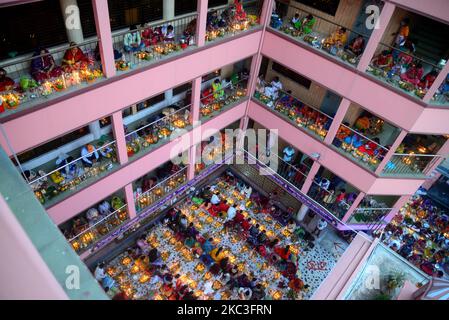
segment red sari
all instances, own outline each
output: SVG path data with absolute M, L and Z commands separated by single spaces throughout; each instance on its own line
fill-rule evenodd
M 63 58 L 62 63 L 63 68 L 68 72 L 81 69 L 86 68 L 89 62 L 89 60 L 86 55 L 85 55 L 81 49 L 77 48 L 74 50 L 76 48 L 72 48 L 67 50 L 66 51 Z

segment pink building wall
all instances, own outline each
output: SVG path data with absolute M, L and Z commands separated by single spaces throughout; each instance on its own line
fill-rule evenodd
M 193 146 L 234 122 L 243 116 L 247 102 L 245 101 L 204 123 L 201 127 L 197 127 L 172 141 L 171 141 L 146 155 L 124 166 L 119 170 L 101 179 L 94 184 L 79 191 L 63 201 L 47 209 L 48 214 L 56 224 L 61 224 L 86 209 L 118 190 L 168 161 L 171 157 L 173 150 L 182 152 Z M 186 141 L 186 144 L 180 144 L 181 141 Z
M 48 106 L 11 120 L 3 124 L 6 133 L 15 152 L 19 153 L 99 119 L 121 110 L 132 104 L 148 98 L 220 68 L 252 56 L 256 53 L 261 37 L 261 31 L 256 31 L 230 40 L 219 45 L 215 44 L 207 45 L 195 52 L 176 59 L 168 59 L 160 64 L 147 70 L 138 70 L 131 76 L 107 80 L 86 92 L 53 104 L 50 101 Z M 3 135 L 0 135 L 0 143 L 7 153 L 11 155 Z
M 2 255 L 0 278 L 1 287 L 0 292 L 0 299 L 31 299 L 42 300 L 46 299 L 63 300 L 68 299 L 67 295 L 59 284 L 25 232 L 10 209 L 2 196 L 0 196 L 0 251 Z

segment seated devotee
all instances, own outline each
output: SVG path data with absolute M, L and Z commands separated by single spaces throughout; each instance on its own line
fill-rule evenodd
M 372 61 L 372 63 L 375 67 L 386 70 L 390 70 L 390 69 L 393 65 L 393 54 L 390 52 L 392 51 L 384 50 L 376 56 Z
M 224 258 L 225 258 L 225 253 L 224 255 L 223 247 L 217 247 L 210 251 L 210 256 L 215 262 L 219 262 L 220 261 Z
M 94 163 L 98 161 L 100 157 L 99 153 L 97 151 L 92 144 L 88 144 L 82 147 L 81 154 L 82 159 L 84 167 L 92 167 Z
M 275 76 L 271 82 L 270 84 L 276 91 L 277 94 L 280 90 L 283 90 L 283 85 L 278 76 Z
M 222 87 L 222 85 L 219 79 L 215 79 L 213 83 L 212 84 L 213 95 L 216 100 L 219 100 L 223 98 L 224 96 L 224 91 Z
M 33 58 L 31 62 L 31 74 L 34 79 L 39 82 L 42 82 L 51 78 L 58 77 L 62 75 L 63 71 L 61 67 L 57 66 L 52 56 L 47 49 L 43 48 L 37 48 L 33 55 Z
M 421 63 L 415 63 L 417 64 L 412 64 L 407 70 L 405 73 L 401 74 L 400 78 L 404 81 L 408 82 L 416 86 L 419 84 L 423 75 L 424 70 Z
M 379 138 L 375 137 L 372 142 L 369 140 L 364 144 L 359 147 L 358 150 L 370 156 L 371 156 L 375 155 L 377 150 L 380 146 L 380 142 Z
M 292 17 L 291 22 L 291 23 L 295 28 L 299 29 L 301 21 L 299 13 L 294 13 L 296 14 Z
M 211 238 L 207 239 L 202 245 L 202 248 L 204 252 L 205 253 L 209 254 L 213 249 L 214 247 L 213 242 L 213 238 Z
M 164 43 L 165 42 L 174 42 L 175 40 L 175 36 L 174 29 L 173 25 L 170 25 L 166 26 L 162 26 L 161 30 Z
M 243 21 L 246 20 L 246 13 L 244 10 L 243 5 L 241 0 L 234 0 L 235 10 L 234 18 L 239 21 Z
M 432 70 L 423 77 L 420 82 L 418 86 L 422 89 L 427 90 L 432 86 L 438 75 L 438 73 L 436 70 Z
M 153 268 L 160 268 L 164 266 L 164 263 L 161 256 L 159 252 L 155 247 L 148 252 L 149 266 Z
M 70 48 L 66 50 L 62 60 L 62 65 L 63 69 L 67 72 L 71 72 L 75 70 L 78 70 L 87 68 L 87 67 L 90 62 L 88 58 L 83 52 L 77 45 L 75 42 L 70 42 L 69 47 L 70 45 Z
M 290 246 L 288 245 L 284 247 L 278 247 L 280 246 L 274 247 L 274 251 L 280 258 L 284 260 L 288 260 L 290 256 Z
M 124 50 L 127 52 L 137 52 L 142 50 L 145 48 L 145 44 L 142 40 L 141 38 L 140 31 L 137 30 L 137 26 L 133 24 L 130 28 L 130 32 L 126 33 L 124 37 Z
M 150 249 L 150 246 L 146 240 L 146 238 L 143 234 L 137 241 L 137 245 L 143 254 L 148 254 Z
M 332 46 L 330 47 L 335 49 L 331 49 L 331 53 L 336 53 L 336 49 L 339 48 L 343 47 L 346 43 L 347 41 L 346 28 L 340 26 L 337 30 L 332 33 L 329 37 L 324 40 L 324 44 L 327 45 Z
M 4 91 L 8 91 L 13 89 L 15 83 L 11 78 L 7 77 L 7 73 L 5 69 L 1 68 L 0 69 L 0 92 Z
M 355 133 L 351 135 L 346 137 L 344 140 L 344 142 L 348 145 L 353 147 L 354 148 L 358 148 L 363 145 L 362 144 L 362 143 L 360 135 L 359 135 Z
M 346 48 L 348 51 L 356 56 L 357 56 L 361 55 L 364 49 L 365 45 L 365 41 L 363 36 L 359 35 L 357 37 L 352 40 L 351 41 Z
M 316 22 L 316 18 L 313 15 L 309 14 L 301 20 L 295 23 L 294 26 L 297 30 L 299 30 L 304 34 L 309 34 L 313 31 L 313 27 Z

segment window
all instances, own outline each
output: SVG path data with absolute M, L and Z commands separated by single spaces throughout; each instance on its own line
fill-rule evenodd
M 62 44 L 68 42 L 59 0 L 48 0 L 6 7 L 0 9 L 0 19 L 1 23 L 0 32 L 0 59 L 4 59 L 27 53 L 33 52 L 38 45 L 45 47 L 50 47 Z
M 156 104 L 165 100 L 165 94 L 164 92 L 160 94 L 151 98 L 146 101 L 147 106 L 150 107 Z M 140 111 L 139 108 L 138 110 Z
M 197 11 L 197 0 L 175 0 L 175 16 L 191 13 Z M 229 2 L 226 0 L 209 0 L 208 3 L 208 8 L 211 8 L 227 4 Z
M 326 13 L 335 16 L 337 10 L 340 2 L 340 0 L 295 0 L 298 2 Z
M 163 18 L 163 0 L 108 0 L 110 20 L 111 22 L 111 29 L 116 30 L 128 27 L 134 24 L 142 24 L 153 21 L 159 20 Z
M 272 66 L 272 70 L 273 70 L 286 77 L 287 77 L 308 89 L 310 88 L 311 84 L 311 80 L 302 76 L 287 68 L 275 62 L 273 62 Z
M 95 19 L 91 0 L 77 0 L 77 4 L 79 9 L 80 15 L 81 24 L 83 33 L 83 35 L 85 38 L 93 36 L 97 35 L 96 34 L 96 30 Z
M 173 96 L 179 95 L 180 94 L 186 92 L 191 89 L 191 83 L 189 82 L 186 83 L 177 87 L 173 89 Z
M 80 138 L 88 134 L 90 131 L 88 125 L 79 129 L 73 131 L 65 135 L 55 139 L 49 142 L 19 154 L 18 157 L 20 163 L 24 163 L 34 158 L 36 158 L 44 154 L 54 150 L 62 146 Z

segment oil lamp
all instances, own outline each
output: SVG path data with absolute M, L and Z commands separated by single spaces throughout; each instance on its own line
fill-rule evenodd
M 121 262 L 123 262 L 121 263 L 125 266 L 128 266 L 132 261 L 132 259 L 131 258 L 127 256 L 128 257 L 124 257 Z
M 143 273 L 139 279 L 139 282 L 143 284 L 144 283 L 148 282 L 150 279 L 150 275 L 148 273 L 144 273 L 144 275 Z
M 130 272 L 131 274 L 135 274 L 139 272 L 140 270 L 138 265 L 136 264 L 135 264 L 131 267 Z

